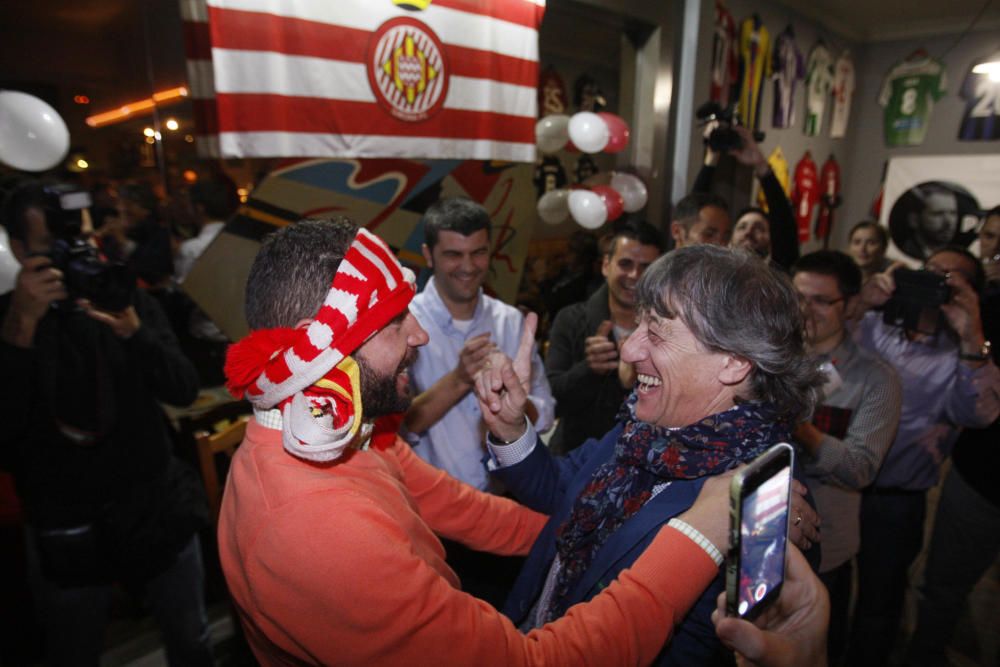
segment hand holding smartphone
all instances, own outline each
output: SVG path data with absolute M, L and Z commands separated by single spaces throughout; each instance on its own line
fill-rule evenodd
M 727 615 L 752 620 L 779 596 L 784 579 L 785 558 L 787 541 L 793 450 L 789 444 L 783 443 L 773 446 L 734 477 L 730 487 L 730 548 L 727 557 Z

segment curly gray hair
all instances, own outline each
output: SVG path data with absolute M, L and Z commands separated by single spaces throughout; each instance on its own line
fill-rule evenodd
M 653 312 L 662 317 L 679 317 L 703 346 L 710 350 L 737 355 L 751 362 L 750 396 L 740 396 L 737 400 L 763 400 L 771 403 L 790 420 L 798 421 L 809 417 L 816 403 L 823 376 L 805 350 L 802 316 L 797 295 L 788 277 L 767 265 L 765 261 L 745 251 L 709 245 L 698 245 L 677 249 L 661 257 L 646 270 L 637 286 L 639 312 Z

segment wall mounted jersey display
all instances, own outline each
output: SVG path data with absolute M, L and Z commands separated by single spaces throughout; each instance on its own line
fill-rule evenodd
M 924 140 L 935 101 L 940 99 L 946 93 L 946 77 L 943 63 L 930 57 L 923 49 L 919 49 L 892 68 L 886 76 L 879 97 L 879 103 L 884 109 L 884 128 L 886 144 L 890 146 L 907 146 L 920 145 Z
M 806 69 L 806 104 L 807 110 L 805 126 L 805 135 L 810 136 L 818 136 L 821 127 L 827 99 L 833 82 L 832 59 L 829 51 L 821 39 L 812 49 L 809 56 Z
M 776 128 L 786 128 L 795 124 L 794 94 L 798 83 L 803 80 L 805 73 L 803 56 L 796 43 L 793 27 L 790 25 L 775 38 L 772 60 L 774 87 L 774 99 L 772 125 Z

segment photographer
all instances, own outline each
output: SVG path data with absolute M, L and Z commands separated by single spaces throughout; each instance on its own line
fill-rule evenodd
M 979 294 L 984 284 L 983 266 L 965 249 L 947 246 L 929 256 L 923 273 L 904 273 L 897 265 L 867 281 L 861 292 L 862 317 L 855 332 L 856 342 L 863 348 L 878 355 L 896 369 L 904 389 L 899 428 L 876 480 L 863 494 L 861 510 L 861 544 L 858 559 L 859 591 L 848 665 L 886 665 L 899 624 L 909 568 L 922 546 L 927 490 L 938 484 L 941 465 L 949 454 L 961 427 L 983 428 L 1000 415 L 1000 373 L 992 360 L 981 320 Z M 940 301 L 939 313 L 926 310 L 935 297 Z M 904 304 L 912 302 L 919 304 L 916 313 Z
M 692 193 L 710 193 L 715 172 L 722 155 L 728 154 L 741 164 L 752 168 L 767 201 L 768 212 L 749 207 L 740 211 L 733 229 L 731 243 L 732 247 L 743 247 L 764 257 L 787 271 L 799 256 L 797 230 L 791 204 L 749 129 L 738 124 L 727 113 L 703 107 L 699 114 L 704 120 L 705 158 L 692 189 Z
M 28 182 L 13 190 L 1 211 L 14 255 L 23 264 L 14 291 L 0 298 L 0 363 L 5 373 L 0 402 L 6 432 L 0 450 L 0 465 L 13 472 L 27 518 L 29 581 L 46 635 L 47 665 L 98 664 L 114 581 L 149 605 L 163 632 L 168 658 L 172 665 L 212 665 L 203 597 L 203 571 L 196 531 L 207 523 L 207 509 L 196 474 L 173 458 L 160 401 L 185 406 L 197 396 L 197 375 L 182 355 L 160 309 L 145 293 L 134 291 L 124 307 L 109 312 L 91 305 L 109 296 L 99 291 L 85 290 L 91 301 L 77 300 L 79 286 L 97 275 L 103 280 L 92 282 L 129 296 L 114 272 L 79 237 L 79 204 L 50 187 Z M 72 247 L 71 260 L 60 252 Z

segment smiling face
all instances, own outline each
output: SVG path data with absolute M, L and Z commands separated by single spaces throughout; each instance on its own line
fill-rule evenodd
M 771 241 L 768 220 L 758 212 L 747 212 L 737 222 L 733 230 L 731 246 L 749 250 L 764 258 L 770 253 Z
M 873 270 L 879 267 L 885 255 L 886 249 L 879 235 L 875 230 L 868 227 L 859 227 L 851 236 L 849 242 L 849 253 L 861 270 Z
M 638 240 L 622 236 L 616 239 L 613 254 L 604 258 L 602 272 L 608 284 L 609 296 L 619 306 L 628 310 L 633 309 L 636 301 L 635 287 L 639 279 L 652 262 L 659 256 L 660 252 L 656 246 L 641 244 Z
M 710 351 L 701 344 L 680 317 L 662 317 L 654 313 L 644 313 L 639 317 L 638 327 L 627 339 L 622 349 L 621 359 L 634 365 L 637 376 L 638 401 L 636 405 L 636 418 L 661 427 L 682 427 L 693 423 L 707 416 L 721 412 L 734 406 L 738 387 L 750 372 L 749 364 L 725 353 Z
M 434 281 L 439 293 L 452 315 L 464 319 L 470 318 L 478 298 L 479 290 L 485 282 L 489 265 L 489 254 L 490 238 L 487 230 L 481 229 L 467 236 L 455 231 L 440 231 L 434 249 L 429 249 L 425 244 L 422 250 L 429 267 L 433 269 Z
M 406 410 L 410 403 L 410 395 L 408 369 L 416 359 L 417 348 L 427 343 L 428 335 L 411 313 L 404 311 L 359 347 L 353 355 L 359 364 L 362 402 L 365 418 L 370 419 Z

